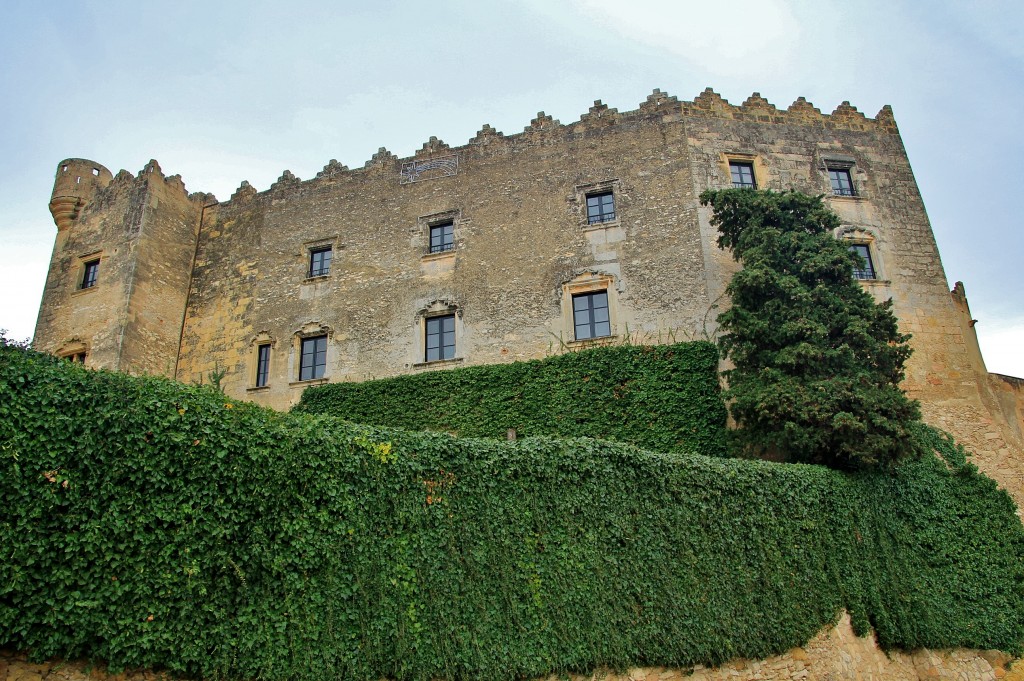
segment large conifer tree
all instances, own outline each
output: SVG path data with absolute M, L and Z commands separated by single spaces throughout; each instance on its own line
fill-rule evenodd
M 743 264 L 726 289 L 732 306 L 718 317 L 721 329 L 719 347 L 736 367 L 726 372 L 730 411 L 737 423 L 736 440 L 743 453 L 754 456 L 779 455 L 790 461 L 824 464 L 835 468 L 852 469 L 887 465 L 916 451 L 913 426 L 920 421 L 919 406 L 899 388 L 910 351 L 908 335 L 899 332 L 890 300 L 879 304 L 853 278 L 853 266 L 863 266 L 863 260 L 832 235 L 840 220 L 817 198 L 794 192 L 776 192 L 741 189 L 703 192 L 700 203 L 713 207 L 712 223 L 719 231 L 718 245 Z

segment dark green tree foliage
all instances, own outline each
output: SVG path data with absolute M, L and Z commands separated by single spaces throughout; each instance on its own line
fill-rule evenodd
M 452 433 L 460 436 L 504 438 L 511 427 L 522 437 L 545 435 L 564 437 L 591 437 L 625 442 L 656 451 L 725 455 L 726 410 L 723 403 L 718 378 L 718 351 L 711 342 L 693 342 L 656 346 L 627 345 L 572 352 L 533 361 L 470 367 L 354 383 L 336 383 L 306 389 L 294 411 L 332 415 L 359 423 Z
M 841 222 L 818 198 L 792 192 L 727 190 L 703 192 L 700 202 L 713 208 L 712 224 L 719 229 L 718 244 L 743 265 L 726 287 L 732 306 L 718 318 L 723 332 L 718 345 L 736 367 L 727 371 L 729 408 L 739 427 L 735 434 L 740 447 L 750 456 L 781 455 L 790 461 L 816 463 L 843 469 L 886 466 L 917 451 L 913 431 L 920 418 L 918 402 L 908 399 L 899 386 L 910 351 L 909 336 L 899 332 L 890 300 L 879 305 L 852 277 L 853 267 L 863 261 L 832 235 Z
M 859 633 L 874 629 L 883 648 L 966 647 L 1020 652 L 1024 634 L 1024 532 L 1008 496 L 974 468 L 948 439 L 924 429 L 921 439 L 941 454 L 903 463 L 892 474 L 835 472 L 824 467 L 660 453 L 589 439 L 529 438 L 514 443 L 357 426 L 333 417 L 278 413 L 230 400 L 210 388 L 97 371 L 0 344 L 0 646 L 30 650 L 34 656 L 96 657 L 117 666 L 164 667 L 199 679 L 334 680 L 520 679 L 605 667 L 712 664 L 734 657 L 761 658 L 804 643 L 847 608 Z

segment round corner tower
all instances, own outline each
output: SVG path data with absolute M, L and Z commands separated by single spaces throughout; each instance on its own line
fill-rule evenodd
M 82 207 L 97 189 L 101 189 L 109 185 L 113 178 L 111 172 L 104 166 L 88 159 L 72 158 L 61 161 L 58 165 L 49 207 L 59 231 L 67 229 L 77 217 Z

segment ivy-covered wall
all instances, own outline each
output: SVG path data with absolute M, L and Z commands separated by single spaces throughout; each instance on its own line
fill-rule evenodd
M 305 390 L 295 412 L 330 414 L 359 423 L 453 433 L 461 436 L 505 438 L 508 430 L 514 428 L 519 436 L 593 437 L 630 443 L 657 451 L 723 455 L 726 411 L 719 391 L 717 350 L 711 342 L 694 342 L 657 346 L 616 346 L 573 352 L 534 361 L 470 367 L 355 383 L 334 383 Z
M 11 347 L 1 347 L 0 363 L 0 646 L 31 649 L 36 656 L 99 657 L 117 665 L 160 666 L 206 678 L 323 679 L 510 679 L 599 666 L 676 666 L 767 656 L 805 642 L 846 608 L 860 633 L 873 626 L 883 647 L 974 647 L 1020 651 L 1024 635 L 1024 532 L 1008 497 L 964 460 L 962 452 L 935 432 L 921 433 L 943 456 L 904 464 L 893 474 L 845 474 L 818 467 L 645 451 L 630 445 L 586 439 L 533 438 L 512 442 L 357 426 L 332 417 L 277 413 L 227 399 L 210 389 L 89 370 Z

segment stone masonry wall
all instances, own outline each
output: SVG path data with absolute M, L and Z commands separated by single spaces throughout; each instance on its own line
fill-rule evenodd
M 172 376 L 176 364 L 195 250 L 201 207 L 208 200 L 205 195 L 189 196 L 179 176 L 164 177 L 157 162 L 152 160 L 140 174 L 147 180 L 145 211 L 138 235 L 137 255 L 128 306 L 124 341 L 121 359 L 121 370 L 134 373 L 151 373 Z
M 1011 430 L 1018 439 L 1024 440 L 1024 379 L 1000 374 L 989 373 L 989 384 L 999 403 L 1001 411 L 1005 416 Z
M 434 139 L 409 162 L 429 163 L 458 156 L 456 174 L 401 184 L 401 161 L 382 150 L 366 168 L 352 172 L 331 164 L 315 179 L 301 183 L 287 172 L 268 192 L 257 194 L 247 186 L 211 213 L 200 239 L 178 379 L 191 380 L 218 367 L 228 370 L 227 393 L 282 408 L 296 401 L 309 382 L 298 382 L 299 337 L 324 333 L 329 335 L 326 380 L 358 380 L 451 366 L 503 362 L 540 357 L 575 343 L 568 290 L 607 289 L 611 302 L 612 334 L 654 342 L 691 337 L 701 326 L 709 306 L 684 127 L 676 123 L 664 124 L 663 117 L 679 119 L 678 106 L 652 107 L 624 116 L 599 104 L 576 126 L 562 126 L 541 113 L 522 134 L 507 138 L 485 127 L 467 146 L 454 150 Z M 448 311 L 456 312 L 456 360 L 429 364 L 424 363 L 423 316 Z M 617 219 L 592 226 L 586 223 L 586 193 L 597 187 L 615 192 Z M 446 253 L 428 254 L 429 226 L 439 219 L 454 219 L 455 249 Z M 310 247 L 331 245 L 335 257 L 328 277 L 307 278 Z M 269 386 L 255 389 L 255 346 L 262 342 L 272 343 Z
M 123 170 L 114 178 L 105 167 L 85 159 L 69 159 L 59 164 L 51 209 L 59 226 L 33 343 L 37 349 L 61 355 L 85 351 L 88 366 L 141 373 L 173 374 L 194 253 L 199 211 L 205 195 L 188 196 L 179 177 L 165 178 L 154 160 L 136 177 Z M 99 260 L 98 275 L 94 286 L 82 288 L 84 263 Z
M 1000 652 L 960 649 L 945 651 L 918 650 L 911 653 L 898 651 L 882 652 L 871 637 L 860 638 L 853 633 L 848 616 L 844 615 L 837 626 L 825 629 L 804 647 L 791 649 L 788 653 L 763 660 L 736 660 L 715 668 L 696 667 L 692 670 L 660 668 L 634 668 L 620 674 L 605 670 L 589 675 L 569 675 L 571 681 L 874 681 L 1021 681 L 1024 677 L 1024 666 L 1017 664 L 1009 669 L 1009 658 Z M 90 670 L 85 663 L 54 660 L 39 664 L 29 663 L 23 655 L 0 649 L 0 681 L 155 681 L 171 677 L 148 670 L 132 671 L 115 675 L 108 674 L 100 667 Z M 543 681 L 557 681 L 562 677 L 552 676 Z
M 921 401 L 925 420 L 952 433 L 973 455 L 973 462 L 1009 492 L 1018 506 L 1018 515 L 1024 513 L 1024 393 L 1021 379 L 989 373 L 982 357 L 964 286 L 958 281 L 948 297 L 954 311 L 951 322 L 948 317 L 941 320 L 945 325 L 956 324 L 960 334 L 948 334 L 948 348 L 965 352 L 971 361 L 969 369 L 957 375 L 943 374 L 942 355 L 937 356 L 933 365 L 934 374 L 918 396 Z
M 229 201 L 210 211 L 200 240 L 177 378 L 188 381 L 225 369 L 227 393 L 279 408 L 290 406 L 309 382 L 298 381 L 298 355 L 302 336 L 328 335 L 327 381 L 357 380 L 453 366 L 529 359 L 587 344 L 573 341 L 571 293 L 608 287 L 613 336 L 654 343 L 713 335 L 724 288 L 736 266 L 715 244 L 716 236 L 697 198 L 702 189 L 731 187 L 728 160 L 736 158 L 753 162 L 760 187 L 831 194 L 824 164 L 829 159 L 848 160 L 859 195 L 832 200 L 854 238 L 870 240 L 883 275 L 868 284 L 881 299 L 894 294 L 916 332 L 919 307 L 929 319 L 950 311 L 940 261 L 890 110 L 870 120 L 845 103 L 828 117 L 801 99 L 782 112 L 755 94 L 739 108 L 710 91 L 687 103 L 656 90 L 636 111 L 621 113 L 598 102 L 577 122 L 565 126 L 540 113 L 522 133 L 507 137 L 486 126 L 464 147 L 452 148 L 433 138 L 412 159 L 399 159 L 382 149 L 363 169 L 349 170 L 332 161 L 317 177 L 304 183 L 287 171 L 266 193 L 244 184 Z M 424 363 L 423 317 L 445 311 L 457 313 L 455 361 Z M 603 189 L 615 192 L 616 220 L 588 226 L 585 217 L 586 194 Z M 428 226 L 440 219 L 455 220 L 455 250 L 441 254 L 427 254 Z M 329 245 L 335 254 L 330 276 L 307 278 L 309 249 Z M 255 388 L 256 346 L 271 343 L 270 379 L 266 387 Z M 455 164 L 453 171 L 406 182 L 409 165 Z M 907 386 L 925 384 L 926 369 L 914 366 Z M 959 372 L 959 356 L 951 356 L 950 365 Z

